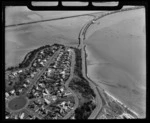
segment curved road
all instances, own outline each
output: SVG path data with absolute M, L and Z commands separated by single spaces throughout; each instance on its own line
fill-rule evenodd
M 86 57 L 85 48 L 84 50 L 85 46 L 83 41 L 86 39 L 87 29 L 88 31 L 89 27 L 96 23 L 100 19 L 108 15 L 114 14 L 120 12 L 132 10 L 144 8 L 142 7 L 133 7 L 129 8 L 125 8 L 121 10 L 117 11 L 114 11 L 103 14 L 99 16 L 94 16 L 94 18 L 84 25 L 81 29 L 78 36 L 79 42 L 78 48 L 82 50 L 82 55 L 84 60 L 83 61 L 83 66 L 85 70 L 87 66 L 86 65 L 86 59 L 85 55 Z M 102 103 L 99 99 L 100 102 L 99 107 L 97 108 L 96 109 L 92 114 L 90 118 L 90 119 L 92 118 L 99 112 L 100 108 L 102 105 L 100 105 Z M 90 79 L 92 85 L 96 87 L 94 87 L 99 93 L 98 89 L 99 91 L 99 87 L 98 87 L 99 85 L 94 82 L 89 78 L 89 81 Z M 118 99 L 116 100 L 121 103 Z M 137 115 L 137 114 L 133 111 L 136 115 Z M 116 98 L 114 97 L 113 97 L 114 99 Z M 86 74 L 85 72 L 84 74 Z M 102 90 L 103 92 L 103 89 Z
M 144 8 L 144 7 L 139 6 L 141 7 L 136 7 L 126 8 L 116 11 L 109 12 L 101 15 L 99 16 L 95 16 L 94 19 L 90 20 L 89 22 L 84 25 L 80 31 L 78 38 L 79 40 L 79 44 L 80 42 L 79 46 L 82 47 L 83 42 L 86 38 L 86 33 L 88 29 L 91 25 L 97 23 L 95 22 L 102 18 L 109 15 L 120 12 L 132 10 Z M 99 13 L 101 13 L 100 11 Z

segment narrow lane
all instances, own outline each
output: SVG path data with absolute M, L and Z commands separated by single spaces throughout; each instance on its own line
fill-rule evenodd
M 130 8 L 126 8 L 118 11 L 114 11 L 103 14 L 99 16 L 94 16 L 94 18 L 87 23 L 82 27 L 78 36 L 79 43 L 78 47 L 82 52 L 82 64 L 83 68 L 82 70 L 84 77 L 88 79 L 92 88 L 93 88 L 93 91 L 94 89 L 97 96 L 97 106 L 95 110 L 93 112 L 89 118 L 90 119 L 92 119 L 97 116 L 97 115 L 100 111 L 103 105 L 102 102 L 103 102 L 100 98 L 101 93 L 100 95 L 100 93 L 99 91 L 104 91 L 98 84 L 95 83 L 97 82 L 93 82 L 90 78 L 88 78 L 87 70 L 86 57 L 86 53 L 85 49 L 86 45 L 85 46 L 84 42 L 86 38 L 86 35 L 89 28 L 90 27 L 94 24 L 96 23 L 102 18 L 108 15 L 114 14 L 120 12 L 132 10 L 144 8 L 142 7 L 134 7 Z M 97 88 L 98 86 L 99 88 L 99 90 L 98 92 Z
M 82 44 L 83 42 L 86 38 L 86 34 L 89 27 L 93 25 L 91 24 L 94 24 L 98 21 L 100 21 L 98 20 L 106 16 L 120 12 L 133 10 L 138 9 L 144 8 L 142 6 L 138 7 L 140 6 L 137 7 L 125 8 L 117 11 L 113 11 L 105 13 L 99 16 L 94 16 L 94 18 L 84 25 L 80 31 L 78 38 L 80 43 Z M 100 11 L 99 13 L 101 13 Z

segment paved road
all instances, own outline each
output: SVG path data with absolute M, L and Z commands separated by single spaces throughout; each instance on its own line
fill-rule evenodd
M 79 47 L 82 47 L 83 43 L 83 42 L 86 38 L 86 33 L 90 26 L 94 24 L 100 20 L 102 18 L 106 16 L 114 14 L 120 12 L 132 10 L 144 8 L 142 6 L 138 7 L 140 6 L 137 7 L 125 8 L 120 10 L 108 12 L 103 14 L 100 13 L 102 12 L 98 12 L 102 15 L 98 16 L 99 15 L 95 16 L 94 17 L 94 18 L 84 25 L 81 29 L 78 37 L 80 45 L 79 43 Z

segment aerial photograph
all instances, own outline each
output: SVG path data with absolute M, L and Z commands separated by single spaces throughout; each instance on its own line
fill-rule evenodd
M 51 120 L 68 119 L 72 120 L 85 119 L 94 119 L 98 120 L 105 119 L 146 119 L 146 41 L 145 10 L 145 6 L 123 6 L 120 10 L 106 11 L 95 10 L 93 11 L 87 10 L 83 11 L 79 10 L 67 11 L 63 10 L 49 11 L 35 11 L 30 9 L 26 6 L 7 6 L 5 9 L 5 23 L 4 27 L 5 33 L 5 114 L 5 120 L 13 120 L 17 119 L 28 120 Z

